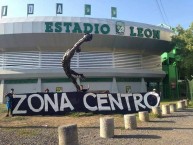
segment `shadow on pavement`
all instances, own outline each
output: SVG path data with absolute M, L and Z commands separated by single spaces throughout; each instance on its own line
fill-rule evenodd
M 162 118 L 177 118 L 184 117 L 193 116 L 193 115 L 178 115 L 180 114 L 176 115 L 169 114 L 166 116 L 162 116 Z
M 100 129 L 100 127 L 98 126 L 90 126 L 86 127 L 87 126 L 83 127 L 77 127 L 80 128 L 85 128 L 96 129 Z
M 173 130 L 173 128 L 159 127 L 138 127 L 137 130 Z
M 159 139 L 162 137 L 155 135 L 115 135 L 114 138 L 135 138 L 140 139 L 138 138 L 145 139 Z
M 164 121 L 158 120 L 153 120 L 152 122 L 152 120 L 148 122 L 153 123 L 175 123 L 175 121 L 168 121 L 162 120 Z
M 44 125 L 46 126 L 43 125 L 41 126 L 23 126 L 17 127 L 13 126 L 15 127 L 9 126 L 0 126 L 0 128 L 14 129 L 23 129 L 28 128 L 29 129 L 42 128 L 58 128 L 56 127 L 48 126 Z
M 190 109 L 178 110 L 175 112 L 193 112 L 193 109 L 192 108 Z
M 193 130 L 193 128 L 174 128 L 172 129 L 179 130 L 177 129 L 182 130 Z

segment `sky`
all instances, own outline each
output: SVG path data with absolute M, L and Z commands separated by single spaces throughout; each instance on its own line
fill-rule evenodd
M 180 25 L 185 29 L 189 28 L 190 25 L 193 21 L 193 0 L 0 0 L 0 6 L 8 5 L 8 11 L 7 15 L 2 18 L 21 17 L 27 17 L 27 4 L 34 4 L 34 14 L 29 17 L 38 16 L 56 16 L 56 7 L 56 3 L 63 3 L 63 14 L 58 14 L 57 16 L 62 16 L 83 17 L 100 18 L 111 19 L 111 11 L 111 7 L 117 7 L 117 18 L 112 18 L 113 19 L 120 20 L 131 21 L 149 24 L 156 25 L 163 23 L 173 27 Z M 91 15 L 87 16 L 84 15 L 84 4 L 91 4 Z

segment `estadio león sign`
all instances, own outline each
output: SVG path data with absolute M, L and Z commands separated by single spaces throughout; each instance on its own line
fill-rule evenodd
M 73 92 L 67 93 L 51 93 L 45 94 L 47 93 L 25 94 L 19 94 L 14 96 L 13 105 L 13 115 L 63 115 L 70 112 L 89 112 L 110 114 L 111 113 L 119 113 L 123 114 L 128 113 L 135 113 L 139 111 L 150 111 L 151 108 L 158 106 L 160 102 L 160 98 L 158 94 L 153 92 L 144 93 L 124 94 L 97 94 L 93 93 Z
M 99 34 L 103 34 L 103 35 L 112 33 L 113 34 L 120 35 L 124 35 L 126 27 L 124 22 L 121 21 L 117 21 L 115 25 L 115 33 L 112 29 L 111 31 L 111 26 L 108 24 L 91 23 L 87 23 L 69 22 L 45 22 L 45 32 L 48 33 L 86 33 Z M 160 39 L 160 30 L 156 30 L 152 29 L 139 27 L 129 26 L 129 33 L 125 34 L 128 36 L 135 37 L 147 38 Z

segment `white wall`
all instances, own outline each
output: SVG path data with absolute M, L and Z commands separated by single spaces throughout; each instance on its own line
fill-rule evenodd
M 25 84 L 5 84 L 5 93 L 10 92 L 11 88 L 13 88 L 16 94 L 25 93 L 34 93 L 38 92 L 37 84 L 35 83 L 29 83 Z
M 86 89 L 89 84 L 90 88 L 89 90 L 109 90 L 111 93 L 112 83 L 113 82 L 85 82 L 80 84 L 83 85 L 84 88 Z
M 131 93 L 140 93 L 141 91 L 141 82 L 117 82 L 118 90 L 119 93 L 126 93 L 126 86 L 131 86 Z
M 45 89 L 48 88 L 50 92 L 54 92 L 56 91 L 56 87 L 61 87 L 63 88 L 63 92 L 77 91 L 76 90 L 76 89 L 74 85 L 70 82 L 66 82 L 62 83 L 42 83 L 42 91 L 44 92 Z M 99 82 L 95 83 L 97 82 L 85 82 L 80 84 L 83 85 L 84 88 L 87 89 L 89 84 L 90 88 L 89 90 L 107 90 L 111 91 L 111 90 L 112 83 L 110 82 L 103 82 L 97 83 Z
M 4 80 L 1 80 L 0 89 L 0 103 L 3 103 L 5 99 L 4 97 L 5 93 L 4 84 Z
M 15 92 L 15 93 L 19 94 L 20 93 L 34 93 L 39 92 L 38 85 L 35 83 L 29 83 L 27 84 L 5 84 L 5 93 L 9 92 L 12 89 L 10 88 L 14 88 Z M 74 85 L 70 82 L 65 82 L 61 83 L 42 83 L 41 91 L 44 92 L 47 87 L 50 91 L 50 92 L 54 92 L 56 91 L 56 87 L 62 87 L 64 92 L 76 91 L 76 89 Z M 80 84 L 83 85 L 85 89 L 86 87 L 87 89 L 88 85 L 90 86 L 90 90 L 109 90 L 111 93 L 112 86 L 112 82 L 84 82 Z M 141 82 L 117 82 L 118 92 L 121 93 L 126 93 L 126 86 L 131 86 L 132 93 L 141 92 L 141 84 L 142 85 Z M 143 87 L 146 88 L 146 86 L 142 86 Z
M 61 91 L 66 92 L 76 91 L 76 89 L 74 85 L 70 82 L 64 82 L 62 83 L 43 83 L 39 85 L 38 84 L 38 83 L 17 84 L 5 84 L 4 86 L 4 90 L 6 90 L 2 92 L 6 93 L 8 92 L 12 89 L 10 88 L 14 88 L 16 94 L 25 93 L 35 93 L 40 91 L 41 89 L 41 92 L 44 92 L 47 87 L 50 91 L 50 92 L 54 92 L 56 91 L 56 87 L 62 87 L 63 90 Z M 141 88 L 146 89 L 146 87 L 145 83 L 137 82 L 117 82 L 118 93 L 126 93 L 126 86 L 131 86 L 131 92 L 134 93 L 140 93 L 142 89 Z M 108 90 L 111 92 L 113 82 L 82 82 L 81 85 L 83 85 L 86 90 L 89 84 L 90 90 Z M 1 103 L 5 101 L 5 100 L 1 95 L 0 97 Z M 42 86 L 41 87 L 41 88 L 38 87 Z M 3 85 L 2 88 L 3 90 Z
M 74 85 L 70 82 L 64 82 L 62 83 L 42 83 L 42 92 L 44 92 L 46 88 L 48 88 L 50 92 L 55 92 L 56 91 L 56 87 L 62 87 L 64 93 L 65 92 L 69 91 L 67 92 L 76 91 L 76 89 Z

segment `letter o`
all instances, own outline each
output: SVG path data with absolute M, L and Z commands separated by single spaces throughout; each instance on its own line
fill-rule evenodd
M 33 94 L 29 96 L 28 99 L 28 104 L 30 109 L 34 112 L 39 112 L 43 109 L 44 105 L 44 101 L 42 97 L 43 96 L 41 96 L 38 94 Z M 41 103 L 40 107 L 37 109 L 35 109 L 32 105 L 31 101 L 33 97 L 35 97 L 39 98 L 39 99 Z
M 144 97 L 144 102 L 146 106 L 150 109 L 153 107 L 157 107 L 158 106 L 160 101 L 160 97 L 158 93 L 153 92 L 149 92 L 145 94 Z M 152 95 L 156 97 L 157 99 L 157 104 L 154 106 L 152 106 L 148 103 L 147 98 L 150 96 L 148 95 Z
M 149 29 L 145 29 L 144 34 L 146 38 L 150 38 L 152 35 L 152 31 Z
M 100 28 L 101 33 L 104 34 L 108 34 L 110 32 L 110 28 L 107 24 L 103 24 Z

